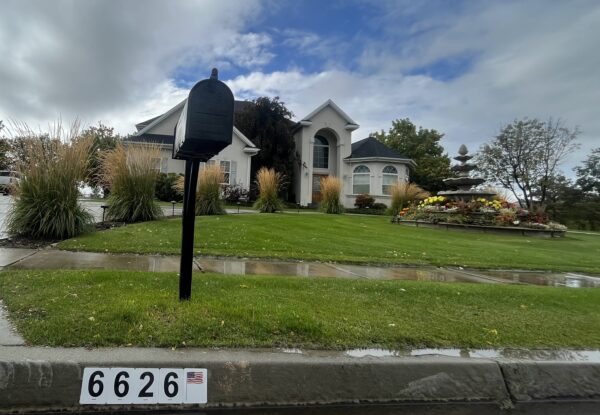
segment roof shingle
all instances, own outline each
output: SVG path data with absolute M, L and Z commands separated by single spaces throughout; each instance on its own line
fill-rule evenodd
M 352 143 L 352 150 L 351 155 L 346 159 L 367 158 L 394 158 L 406 160 L 410 158 L 388 147 L 375 138 L 373 137 L 368 137 L 359 141 Z

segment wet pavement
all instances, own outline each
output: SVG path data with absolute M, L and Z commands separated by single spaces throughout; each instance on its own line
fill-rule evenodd
M 15 346 L 24 345 L 25 343 L 23 339 L 16 331 L 12 326 L 8 319 L 1 298 L 0 300 L 0 346 Z
M 574 273 L 561 273 L 511 270 L 479 270 L 425 266 L 402 266 L 388 267 L 366 266 L 330 263 L 257 260 L 247 259 L 194 257 L 195 271 L 210 272 L 235 275 L 265 275 L 298 276 L 313 278 L 320 277 L 377 280 L 405 280 L 499 284 L 521 284 L 570 287 L 568 288 L 596 287 L 600 288 L 600 276 L 593 276 Z M 105 269 L 134 270 L 156 272 L 178 272 L 180 264 L 179 256 L 94 253 L 63 251 L 51 248 L 39 250 L 8 248 L 0 248 L 0 266 L 15 269 Z
M 585 350 L 563 349 L 550 350 L 548 349 L 459 349 L 455 348 L 443 349 L 434 348 L 394 350 L 372 348 L 374 349 L 355 349 L 343 351 L 345 355 L 358 358 L 365 357 L 406 357 L 437 356 L 482 359 L 491 359 L 495 360 L 502 359 L 514 359 L 536 361 L 553 361 L 586 362 L 600 363 L 600 350 Z M 307 353 L 315 353 L 312 351 L 305 352 L 299 349 L 282 349 L 283 352 L 304 354 Z

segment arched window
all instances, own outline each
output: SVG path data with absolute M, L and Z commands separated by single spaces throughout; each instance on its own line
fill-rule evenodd
M 360 165 L 355 167 L 353 171 L 353 194 L 357 194 L 370 193 L 370 170 L 366 165 Z
M 382 194 L 387 195 L 391 195 L 391 187 L 398 179 L 398 170 L 393 166 L 387 165 L 389 166 L 384 167 L 383 171 L 382 180 Z
M 313 164 L 314 168 L 328 169 L 329 148 L 329 144 L 326 138 L 318 135 L 314 137 Z

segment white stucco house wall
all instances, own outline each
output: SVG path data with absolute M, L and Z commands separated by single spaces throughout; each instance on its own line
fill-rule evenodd
M 298 159 L 294 166 L 294 180 L 292 184 L 297 203 L 303 206 L 317 205 L 321 201 L 320 186 L 320 178 L 327 176 L 335 176 L 341 179 L 343 184 L 342 204 L 348 208 L 354 207 L 355 198 L 360 194 L 368 193 L 380 203 L 390 204 L 389 186 L 398 180 L 408 181 L 411 166 L 415 166 L 414 161 L 389 148 L 371 136 L 352 143 L 352 133 L 360 126 L 330 99 L 321 105 L 294 125 L 292 130 Z M 138 132 L 128 141 L 137 142 L 154 142 L 160 144 L 163 149 L 160 164 L 161 173 L 184 173 L 184 161 L 172 159 L 173 133 L 177 121 L 185 103 L 184 100 L 165 114 L 136 125 Z M 222 165 L 226 174 L 226 184 L 238 184 L 248 188 L 254 179 L 250 177 L 251 157 L 261 151 L 234 126 L 231 145 L 223 150 L 212 159 Z M 235 101 L 235 112 L 240 111 L 251 102 Z
M 127 140 L 131 142 L 151 142 L 159 145 L 161 149 L 161 160 L 156 162 L 161 173 L 170 173 L 185 174 L 185 161 L 172 158 L 175 127 L 185 104 L 185 100 L 164 114 L 136 125 L 138 132 Z M 232 143 L 212 158 L 210 162 L 219 163 L 224 171 L 224 185 L 240 185 L 248 190 L 251 182 L 250 178 L 251 158 L 260 151 L 243 133 L 234 127 L 232 135 Z M 238 110 L 246 104 L 245 102 L 237 101 L 236 106 Z

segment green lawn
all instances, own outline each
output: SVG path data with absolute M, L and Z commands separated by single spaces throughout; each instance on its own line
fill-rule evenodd
M 388 217 L 285 213 L 281 214 L 255 214 L 196 217 L 195 253 L 207 255 L 380 264 L 426 264 L 483 268 L 512 268 L 586 272 L 600 275 L 600 238 L 594 235 L 571 234 L 564 238 L 546 239 L 484 234 L 409 227 L 390 223 Z M 78 237 L 58 244 L 60 249 L 101 252 L 179 254 L 180 250 L 181 222 L 179 218 L 131 225 Z
M 510 285 L 487 285 L 408 281 L 366 281 L 285 277 L 243 277 L 202 274 L 194 275 L 192 300 L 181 304 L 177 299 L 178 279 L 175 273 L 157 273 L 114 271 L 39 271 L 5 271 L 0 274 L 0 292 L 16 326 L 30 344 L 56 346 L 121 346 L 125 345 L 175 347 L 189 346 L 266 347 L 278 346 L 335 349 L 361 347 L 461 347 L 600 348 L 600 290 Z

